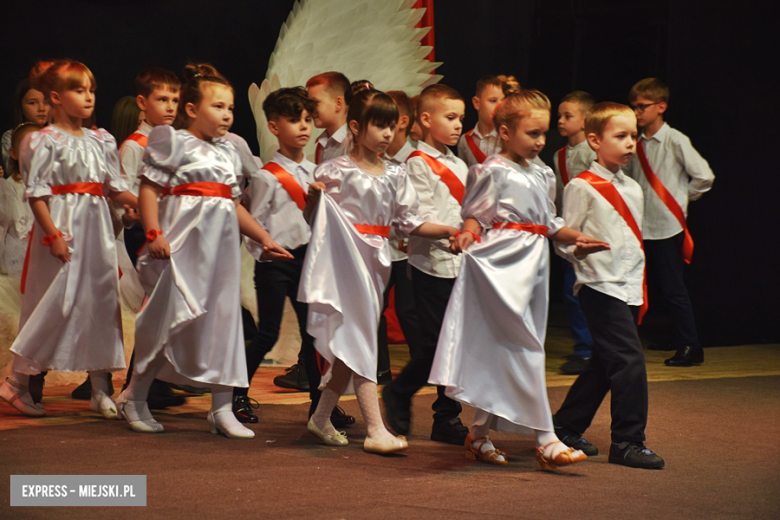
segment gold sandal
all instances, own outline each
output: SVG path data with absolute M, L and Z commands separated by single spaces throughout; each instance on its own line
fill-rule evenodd
M 505 453 L 497 449 L 493 449 L 482 452 L 481 448 L 485 443 L 490 441 L 489 437 L 485 436 L 485 437 L 472 438 L 471 434 L 468 434 L 463 446 L 467 449 L 466 458 L 472 460 L 478 460 L 486 463 L 500 465 L 507 465 L 508 459 Z M 472 443 L 481 440 L 482 440 L 477 449 L 473 448 Z M 498 460 L 499 457 L 503 457 L 504 460 Z
M 536 457 L 543 471 L 550 471 L 555 469 L 559 466 L 563 466 L 584 460 L 588 457 L 583 453 L 579 451 L 580 455 L 575 455 L 578 451 L 571 447 L 559 453 L 551 459 L 547 459 L 544 455 L 544 452 L 548 446 L 557 443 L 562 443 L 562 441 L 553 441 L 542 447 L 537 447 L 536 453 Z

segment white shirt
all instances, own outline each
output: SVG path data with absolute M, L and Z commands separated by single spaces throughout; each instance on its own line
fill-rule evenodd
M 707 162 L 692 146 L 688 137 L 665 123 L 650 139 L 643 136 L 637 141 L 637 146 L 644 145 L 646 156 L 653 171 L 680 206 L 686 218 L 688 202 L 700 198 L 702 194 L 710 190 L 715 177 Z M 645 199 L 644 219 L 645 223 L 643 234 L 644 239 L 657 240 L 669 238 L 682 232 L 682 228 L 678 221 L 649 184 L 643 172 L 639 159 L 635 155 L 630 164 L 629 175 L 638 181 L 643 190 Z
M 252 216 L 271 236 L 278 244 L 290 251 L 308 243 L 311 235 L 310 229 L 303 217 L 303 212 L 273 174 L 266 170 L 260 169 L 252 177 L 245 195 L 245 200 L 248 210 Z M 306 193 L 308 184 L 314 182 L 313 173 L 317 165 L 304 158 L 301 162 L 297 163 L 276 151 L 273 156 L 272 160 L 287 171 L 296 181 Z M 243 237 L 248 250 L 258 262 L 263 252 L 263 246 L 248 237 Z
M 568 227 L 609 243 L 612 249 L 587 255 L 583 260 L 578 260 L 572 255 L 576 246 L 556 244 L 557 253 L 573 263 L 577 278 L 574 287 L 574 295 L 584 285 L 634 306 L 642 305 L 643 301 L 644 255 L 641 245 L 625 220 L 603 196 L 585 180 L 579 177 L 571 180 L 564 189 L 563 219 Z M 642 230 L 643 202 L 642 190 L 638 183 L 620 171 L 614 174 L 594 161 L 588 170 L 600 177 L 611 182 L 626 203 L 638 226 Z
M 461 208 L 460 203 L 452 196 L 449 189 L 439 176 L 433 172 L 423 158 L 412 157 L 407 160 L 407 170 L 420 199 L 419 214 L 428 222 L 458 227 L 462 225 Z M 409 264 L 429 275 L 444 278 L 456 278 L 460 267 L 461 257 L 450 253 L 448 239 L 433 240 L 412 235 L 409 240 Z M 448 149 L 444 154 L 420 140 L 417 150 L 431 156 L 448 167 L 465 186 L 468 174 L 468 166 Z
M 472 136 L 476 145 L 487 157 L 497 154 L 501 151 L 502 142 L 498 133 L 493 127 L 488 134 L 484 136 L 479 132 L 478 125 L 473 129 Z M 464 134 L 460 139 L 457 145 L 458 157 L 466 163 L 469 168 L 478 162 L 471 150 Z
M 567 144 L 566 149 L 566 164 L 569 181 L 584 171 L 588 170 L 590 164 L 596 160 L 596 154 L 586 140 L 572 147 Z M 563 202 L 563 193 L 564 187 L 558 162 L 558 152 L 556 151 L 553 155 L 554 170 L 556 175 L 556 207 L 559 208 L 559 215 L 562 210 Z
M 138 177 L 138 173 L 143 165 L 143 157 L 145 148 L 135 140 L 126 139 L 123 143 L 120 143 L 119 154 L 121 166 L 120 173 L 121 177 L 125 180 L 133 194 L 138 196 L 141 181 Z M 139 133 L 144 136 L 148 137 L 153 128 L 145 120 L 134 133 Z M 119 211 L 120 216 L 124 211 Z
M 346 154 L 352 141 L 352 135 L 345 123 L 331 136 L 328 135 L 327 131 L 323 132 L 317 139 L 317 145 L 322 146 L 321 150 L 318 165 Z
M 388 237 L 391 255 L 391 260 L 394 262 L 405 260 L 408 258 L 408 254 L 400 249 L 400 240 L 397 235 L 394 227 L 392 227 Z M 387 160 L 397 164 L 405 164 L 405 163 L 409 156 L 416 149 L 407 141 L 399 151 L 395 155 L 391 157 L 385 154 Z M 403 239 L 404 244 L 408 249 L 408 239 Z

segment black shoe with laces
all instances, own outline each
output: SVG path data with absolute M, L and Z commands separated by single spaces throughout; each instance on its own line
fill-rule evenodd
M 258 418 L 253 411 L 253 409 L 259 409 L 259 404 L 256 400 L 244 395 L 238 395 L 233 398 L 232 410 L 237 420 L 242 423 L 256 424 L 258 422 Z
M 339 429 L 347 427 L 355 423 L 355 418 L 352 416 L 345 413 L 343 409 L 338 406 L 336 406 L 331 414 L 331 422 L 335 429 Z
M 561 427 L 555 426 L 554 432 L 561 442 L 570 447 L 576 450 L 580 450 L 589 457 L 597 456 L 599 452 L 597 447 L 596 447 L 580 435 Z
M 663 459 L 652 451 L 646 448 L 643 443 L 633 442 L 622 442 L 620 443 L 612 443 L 610 447 L 610 451 L 608 460 L 610 463 L 622 465 L 634 468 L 647 469 L 658 469 L 663 468 L 665 463 Z
M 431 436 L 431 440 L 456 445 L 463 446 L 470 430 L 461 422 L 460 418 L 457 417 L 448 421 L 434 421 Z
M 150 387 L 147 399 L 147 405 L 150 410 L 160 410 L 172 407 L 180 406 L 186 403 L 186 398 L 173 392 L 169 383 L 155 379 L 152 383 Z
M 308 392 L 310 388 L 306 372 L 301 368 L 299 364 L 295 364 L 285 370 L 285 374 L 275 377 L 273 381 L 274 385 L 282 388 L 291 389 Z
M 577 375 L 583 372 L 586 367 L 588 366 L 590 358 L 586 358 L 576 354 L 569 357 L 568 359 L 560 368 L 561 373 L 569 375 Z

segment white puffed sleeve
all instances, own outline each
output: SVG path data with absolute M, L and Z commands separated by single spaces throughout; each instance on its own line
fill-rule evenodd
M 154 128 L 148 138 L 148 143 L 143 158 L 144 165 L 141 169 L 138 176 L 143 177 L 165 188 L 169 186 L 171 177 L 180 165 L 184 155 L 184 145 L 174 129 L 168 125 L 162 125 Z
M 116 192 L 129 191 L 129 186 L 122 177 L 120 171 L 120 163 L 118 151 L 115 138 L 107 131 L 103 129 L 98 129 L 96 133 L 104 153 L 105 158 L 104 162 L 99 162 L 103 167 L 104 191 L 106 188 Z
M 426 221 L 418 213 L 419 203 L 419 197 L 404 165 L 400 165 L 397 177 L 396 194 L 396 202 L 394 220 L 394 226 L 401 238 L 405 238 L 415 229 Z
M 25 199 L 52 196 L 51 183 L 54 165 L 54 156 L 53 141 L 46 132 L 34 132 L 26 136 L 22 142 L 20 156 L 20 168 L 26 189 L 25 194 Z
M 491 169 L 482 164 L 476 164 L 469 169 L 462 206 L 461 215 L 464 221 L 468 218 L 476 219 L 484 229 L 490 228 L 497 215 L 499 193 L 495 185 L 495 181 L 491 173 Z

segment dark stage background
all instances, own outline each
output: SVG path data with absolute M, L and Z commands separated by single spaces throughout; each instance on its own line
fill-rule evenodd
M 726 345 L 780 341 L 776 320 L 780 319 L 777 232 L 769 212 L 777 208 L 780 191 L 776 161 L 770 162 L 768 105 L 776 97 L 767 78 L 767 56 L 776 49 L 776 28 L 770 26 L 769 3 L 679 0 L 646 0 L 640 3 L 611 0 L 440 0 L 435 2 L 436 56 L 444 81 L 470 99 L 477 78 L 488 73 L 514 74 L 525 87 L 543 90 L 556 106 L 561 97 L 575 88 L 591 92 L 597 99 L 624 102 L 632 83 L 649 75 L 665 78 L 672 91 L 667 120 L 685 133 L 710 164 L 717 178 L 712 191 L 690 206 L 689 224 L 697 249 L 687 275 L 703 344 Z M 29 5 L 7 2 L 2 8 L 8 52 L 4 54 L 0 90 L 0 123 L 10 128 L 13 87 L 37 59 L 69 57 L 85 62 L 95 74 L 98 82 L 97 125 L 109 128 L 113 105 L 121 96 L 134 95 L 133 77 L 141 67 L 156 65 L 180 72 L 187 61 L 211 61 L 237 88 L 235 130 L 257 150 L 256 131 L 246 94 L 251 82 L 261 83 L 280 28 L 292 8 L 293 0 L 183 0 L 118 2 L 41 0 Z M 543 158 L 549 163 L 553 152 L 563 143 L 553 126 Z M 467 107 L 467 128 L 475 125 L 476 113 Z

